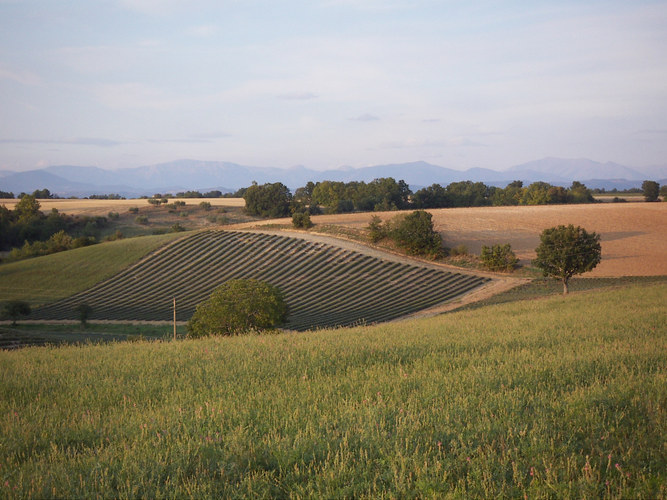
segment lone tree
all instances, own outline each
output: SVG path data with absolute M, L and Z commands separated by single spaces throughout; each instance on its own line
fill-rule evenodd
M 566 226 L 562 225 L 544 230 L 540 235 L 541 243 L 536 249 L 537 257 L 534 261 L 535 265 L 542 270 L 544 276 L 550 276 L 563 281 L 563 295 L 568 294 L 568 282 L 573 275 L 591 271 L 601 261 L 601 253 L 600 236 L 594 232 L 589 233 L 581 227 L 570 225 Z
M 89 304 L 81 303 L 76 308 L 76 312 L 78 312 L 82 328 L 86 328 L 88 320 L 92 312 L 92 308 Z
M 644 197 L 646 202 L 653 202 L 658 201 L 660 190 L 660 186 L 657 182 L 649 180 L 645 180 L 642 184 L 642 189 Z
M 2 318 L 7 318 L 12 320 L 12 326 L 16 326 L 18 319 L 26 317 L 31 314 L 31 307 L 27 302 L 19 300 L 12 300 L 7 302 L 3 305 L 2 312 Z
M 228 281 L 216 289 L 208 300 L 198 305 L 192 317 L 187 325 L 188 337 L 195 338 L 211 335 L 234 335 L 253 332 L 259 332 L 273 329 L 283 323 L 287 319 L 288 308 L 281 292 L 278 288 L 268 283 L 254 279 L 239 279 Z

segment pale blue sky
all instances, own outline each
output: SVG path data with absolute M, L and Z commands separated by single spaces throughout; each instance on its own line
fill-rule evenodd
M 200 0 L 0 0 L 0 169 L 25 170 L 55 164 L 93 165 L 108 168 L 139 166 L 183 158 L 230 161 L 249 165 L 287 167 L 299 164 L 318 169 L 423 160 L 450 168 L 484 167 L 498 169 L 547 156 L 580 157 L 639 166 L 667 164 L 667 1 L 581 1 L 315 0 L 310 1 Z

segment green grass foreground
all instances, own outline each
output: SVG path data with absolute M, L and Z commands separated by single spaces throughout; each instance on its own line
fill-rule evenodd
M 182 232 L 162 235 L 148 236 L 117 240 L 49 255 L 0 265 L 0 302 L 8 300 L 26 300 L 32 305 L 48 303 L 74 294 L 90 287 L 102 280 L 110 277 L 134 263 L 149 253 L 178 238 L 183 237 Z
M 667 433 L 667 334 L 666 285 L 661 284 L 498 305 L 431 318 L 369 327 L 277 335 L 24 349 L 0 353 L 0 489 L 3 497 L 115 497 L 287 497 L 348 498 L 470 497 L 667 498 L 665 437 Z

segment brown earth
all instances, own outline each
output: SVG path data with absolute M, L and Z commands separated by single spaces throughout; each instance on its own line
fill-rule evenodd
M 539 235 L 544 229 L 562 224 L 578 225 L 601 235 L 602 251 L 602 261 L 592 272 L 586 273 L 585 277 L 598 277 L 667 275 L 667 203 L 609 203 L 574 205 L 454 208 L 428 210 L 433 214 L 434 228 L 442 234 L 445 245 L 452 247 L 463 244 L 473 253 L 479 253 L 482 245 L 502 244 L 509 243 L 523 264 L 528 264 L 535 256 L 535 249 L 539 244 Z M 378 212 L 313 216 L 312 221 L 316 224 L 329 224 L 361 229 L 366 228 L 372 216 L 377 215 L 385 220 L 395 216 L 397 212 Z M 285 219 L 252 223 L 252 225 L 286 223 Z

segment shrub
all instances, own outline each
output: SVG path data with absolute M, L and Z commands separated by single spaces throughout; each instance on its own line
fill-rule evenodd
M 109 212 L 108 213 L 108 218 L 111 220 L 115 220 L 119 219 L 120 216 L 118 212 L 115 212 L 111 211 Z
M 518 259 L 511 249 L 511 245 L 508 243 L 504 245 L 496 244 L 490 247 L 483 245 L 481 251 L 481 259 L 483 266 L 492 271 L 512 271 L 518 263 Z
M 468 249 L 466 245 L 462 244 L 460 244 L 450 250 L 450 255 L 453 256 L 464 256 L 468 255 Z
M 92 312 L 92 307 L 87 304 L 83 303 L 76 307 L 76 310 L 79 314 L 79 318 L 82 326 L 84 329 L 87 325 L 87 322 Z
M 382 224 L 381 218 L 377 215 L 373 215 L 370 222 L 368 226 L 369 238 L 372 243 L 376 243 L 382 240 L 387 236 L 386 229 Z
M 180 225 L 180 223 L 175 223 L 177 224 L 172 225 L 170 229 L 170 232 L 181 232 L 186 231 L 186 228 Z
M 310 218 L 310 214 L 307 212 L 295 212 L 292 216 L 292 223 L 295 228 L 300 228 L 307 229 L 312 228 L 313 224 Z
M 137 207 L 131 207 L 127 210 L 129 210 L 129 212 L 135 214 L 139 212 L 139 208 Z
M 408 253 L 412 254 L 429 256 L 435 258 L 442 255 L 442 240 L 440 234 L 435 231 L 433 227 L 432 218 L 431 214 L 422 210 L 418 210 L 406 215 L 399 215 L 395 217 L 390 221 L 388 234 L 394 242 Z
M 211 335 L 233 335 L 271 330 L 283 323 L 287 319 L 288 309 L 281 292 L 278 288 L 266 282 L 253 279 L 239 279 L 228 281 L 216 289 L 207 301 L 198 305 L 192 317 L 187 325 L 188 336 L 195 338 Z
M 144 224 L 144 225 L 148 223 L 148 217 L 144 215 L 140 215 L 135 218 L 135 222 L 138 224 Z
M 212 210 L 211 209 L 211 203 L 206 201 L 203 201 L 199 203 L 200 208 L 201 208 L 206 211 Z

